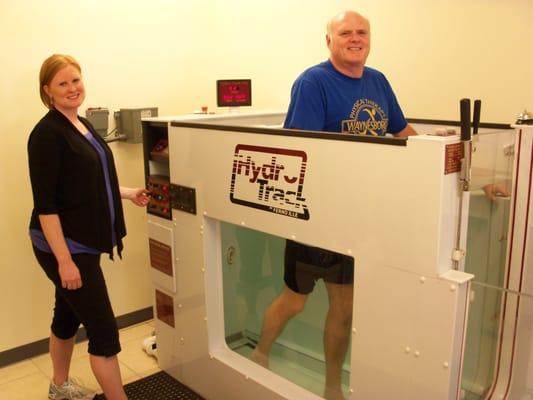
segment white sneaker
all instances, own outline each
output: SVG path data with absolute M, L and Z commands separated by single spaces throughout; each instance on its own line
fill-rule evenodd
M 92 400 L 96 396 L 95 392 L 85 387 L 77 380 L 73 378 L 69 378 L 68 380 L 64 382 L 61 386 L 56 385 L 53 381 L 50 384 L 49 389 L 48 398 L 52 400 Z
M 155 335 L 145 339 L 143 342 L 143 348 L 145 352 L 149 355 L 154 357 L 157 358 L 157 352 L 156 337 Z

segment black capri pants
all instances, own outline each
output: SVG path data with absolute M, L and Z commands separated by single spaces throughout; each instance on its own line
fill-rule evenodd
M 89 340 L 88 351 L 92 355 L 109 357 L 117 354 L 121 351 L 117 323 L 110 302 L 103 274 L 100 265 L 100 255 L 84 254 L 72 254 L 72 259 L 79 269 L 82 281 L 82 287 L 76 290 L 69 290 L 62 288 L 58 268 L 57 260 L 53 254 L 45 252 L 33 247 L 36 258 L 48 277 L 55 284 L 55 302 L 54 313 L 51 328 L 52 333 L 57 337 L 64 340 L 75 336 L 80 324 L 84 325 Z

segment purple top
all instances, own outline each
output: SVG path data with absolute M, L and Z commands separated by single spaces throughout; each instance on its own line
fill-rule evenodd
M 97 152 L 100 158 L 104 175 L 108 201 L 108 207 L 110 211 L 111 225 L 113 228 L 115 221 L 115 212 L 113 204 L 113 198 L 110 181 L 108 163 L 103 149 L 99 143 L 95 139 L 90 131 L 84 136 L 94 148 Z M 52 253 L 51 249 L 42 231 L 35 229 L 30 229 L 30 237 L 33 245 L 40 250 L 48 253 Z M 100 254 L 99 250 L 86 246 L 69 238 L 65 238 L 67 246 L 71 254 L 87 253 L 90 254 Z M 112 238 L 113 246 L 116 246 L 116 235 L 114 230 L 112 230 Z

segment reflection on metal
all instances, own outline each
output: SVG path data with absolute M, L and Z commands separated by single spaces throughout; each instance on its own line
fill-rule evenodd
M 196 192 L 194 188 L 187 187 L 180 185 L 171 183 L 170 186 L 170 197 L 171 207 L 179 210 L 193 214 L 196 214 Z

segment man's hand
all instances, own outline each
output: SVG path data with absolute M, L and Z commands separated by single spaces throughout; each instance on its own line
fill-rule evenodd
M 502 183 L 495 183 L 493 184 L 489 184 L 485 185 L 482 189 L 483 189 L 487 198 L 492 201 L 496 200 L 497 197 L 508 197 L 510 196 L 510 192 L 506 185 Z

